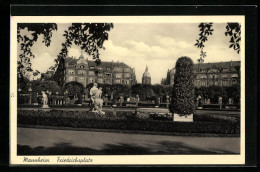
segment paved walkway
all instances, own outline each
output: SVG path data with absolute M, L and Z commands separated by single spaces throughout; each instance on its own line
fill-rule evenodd
M 127 155 L 158 154 L 239 154 L 240 150 L 240 138 L 210 137 L 194 137 L 172 136 L 137 134 L 107 133 L 109 132 L 78 131 L 45 129 L 25 128 L 18 128 L 18 155 L 81 155 L 79 154 L 88 155 Z

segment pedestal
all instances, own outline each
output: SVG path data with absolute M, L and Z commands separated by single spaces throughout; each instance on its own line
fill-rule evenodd
M 185 116 L 181 116 L 178 114 L 174 113 L 173 121 L 178 122 L 193 122 L 193 114 L 192 114 Z
M 47 105 L 43 105 L 42 108 L 45 109 L 49 108 L 49 106 Z

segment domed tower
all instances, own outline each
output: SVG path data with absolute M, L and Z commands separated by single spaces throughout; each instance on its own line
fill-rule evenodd
M 151 85 L 151 76 L 149 72 L 148 71 L 148 67 L 146 66 L 145 72 L 143 74 L 142 80 L 142 84 L 147 84 Z

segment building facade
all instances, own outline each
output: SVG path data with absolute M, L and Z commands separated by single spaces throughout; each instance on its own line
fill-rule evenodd
M 231 62 L 227 62 L 207 63 L 202 63 L 194 64 L 193 68 L 195 77 L 194 83 L 195 87 L 199 87 L 203 86 L 207 87 L 212 86 L 232 86 L 238 84 L 240 84 L 240 61 L 229 61 Z M 171 75 L 169 76 L 171 76 L 170 85 L 174 85 L 174 78 L 175 68 L 174 68 L 170 71 Z
M 145 72 L 143 74 L 142 80 L 142 84 L 146 84 L 151 85 L 151 76 L 149 72 L 148 71 L 148 67 L 146 66 Z
M 87 59 L 84 59 L 84 57 L 82 54 L 78 59 L 70 57 L 66 58 L 65 61 L 65 73 L 64 77 L 65 83 L 73 81 L 76 81 L 80 83 L 85 87 L 89 84 L 94 82 L 102 84 L 119 84 L 128 85 L 130 86 L 136 84 L 136 81 L 135 70 L 124 63 L 120 62 L 103 62 L 103 60 L 100 64 L 96 65 L 95 61 L 91 61 Z

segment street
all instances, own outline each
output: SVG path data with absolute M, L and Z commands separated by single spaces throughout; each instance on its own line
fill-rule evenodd
M 23 128 L 18 128 L 18 155 L 60 155 L 89 155 L 128 155 L 161 154 L 239 154 L 240 150 L 240 137 L 198 137 L 176 136 L 155 135 L 141 134 L 128 134 L 104 132 L 82 131 L 47 129 Z

